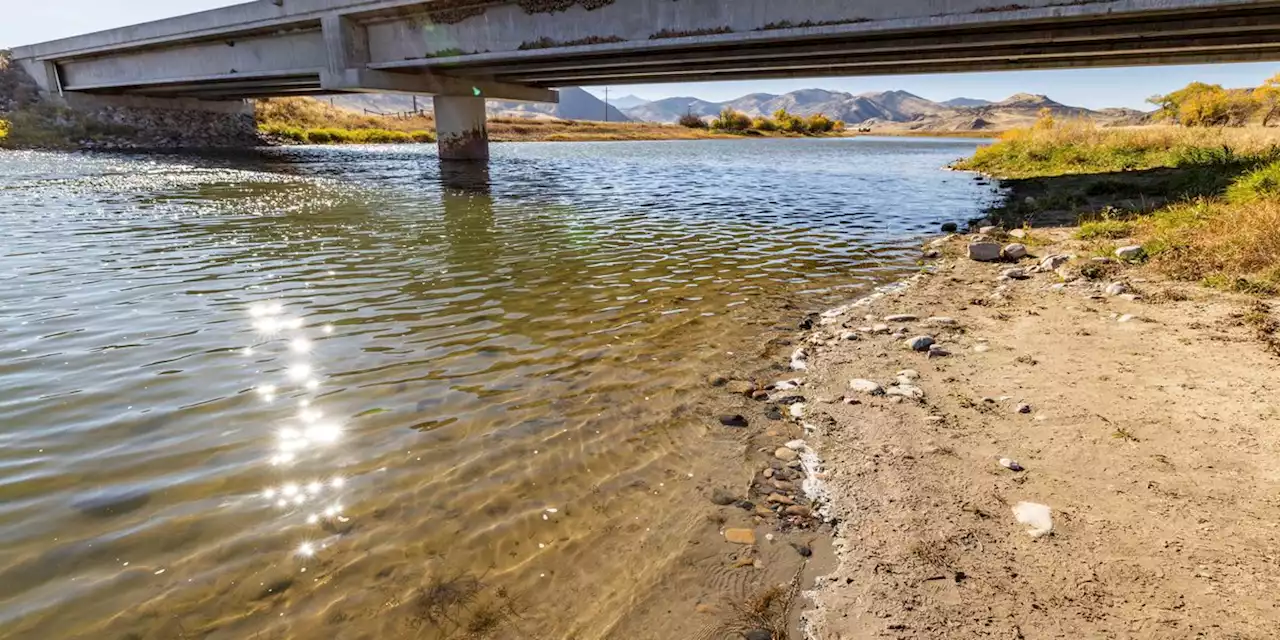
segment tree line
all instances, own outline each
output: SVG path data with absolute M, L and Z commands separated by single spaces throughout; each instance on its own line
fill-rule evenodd
M 1156 119 L 1191 127 L 1230 126 L 1242 126 L 1255 123 L 1268 127 L 1280 117 L 1280 73 L 1255 88 L 1229 89 L 1217 84 L 1193 82 L 1183 88 L 1168 94 L 1155 96 L 1147 100 L 1159 108 L 1155 114 Z
M 745 114 L 729 107 L 724 107 L 718 116 L 709 122 L 699 116 L 689 113 L 679 117 L 679 125 L 689 128 L 708 129 L 736 133 L 745 133 L 750 131 L 765 132 L 779 132 L 806 135 L 811 135 L 845 131 L 845 122 L 838 120 L 834 120 L 820 113 L 805 117 L 790 113 L 783 109 L 779 109 L 773 113 L 772 117 L 762 117 L 752 118 Z

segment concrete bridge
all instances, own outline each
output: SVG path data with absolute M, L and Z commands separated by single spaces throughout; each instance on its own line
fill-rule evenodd
M 1280 60 L 1280 1 L 1232 0 L 984 0 L 507 0 L 261 0 L 251 3 L 17 48 L 13 54 L 45 92 L 68 101 L 102 100 L 137 106 L 219 110 L 242 108 L 246 98 L 355 92 L 401 92 L 433 95 L 442 159 L 487 158 L 484 99 L 556 102 L 555 86 L 777 78 Z

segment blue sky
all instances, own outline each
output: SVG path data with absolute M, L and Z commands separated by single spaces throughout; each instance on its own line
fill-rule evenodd
M 1041 93 L 1067 104 L 1095 108 L 1114 106 L 1143 108 L 1147 97 L 1176 89 L 1196 79 L 1231 86 L 1254 86 L 1280 70 L 1280 63 L 1070 70 L 849 78 L 819 78 L 800 80 L 783 80 L 619 86 L 610 88 L 611 96 L 632 93 L 648 100 L 674 96 L 694 96 L 718 102 L 754 92 L 780 93 L 814 87 L 856 93 L 894 89 L 902 89 L 932 100 L 966 97 L 998 100 L 1018 92 Z M 37 0 L 33 2 L 6 1 L 13 4 L 0 22 L 0 46 L 15 46 L 238 3 L 226 0 Z M 594 94 L 603 95 L 603 88 L 589 88 Z

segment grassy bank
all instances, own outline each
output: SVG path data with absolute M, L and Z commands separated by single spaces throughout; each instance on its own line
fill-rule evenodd
M 1081 122 L 1058 123 L 1044 122 L 1032 129 L 1007 132 L 998 142 L 955 166 L 1000 177 L 1011 190 L 1009 201 L 991 213 L 1006 225 L 1080 223 L 1079 238 L 1091 241 L 1098 253 L 1109 253 L 1118 244 L 1141 244 L 1151 264 L 1166 275 L 1226 289 L 1266 295 L 1280 294 L 1280 131 L 1267 128 L 1187 128 L 1174 126 L 1104 129 Z

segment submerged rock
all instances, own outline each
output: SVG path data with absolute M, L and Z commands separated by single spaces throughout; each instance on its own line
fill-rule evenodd
M 133 488 L 119 488 L 115 489 L 107 489 L 76 499 L 71 505 L 83 515 L 99 518 L 111 517 L 131 512 L 145 506 L 150 500 L 151 494 L 143 489 Z
M 948 222 L 942 224 L 940 228 L 943 233 L 955 233 L 958 229 L 958 225 L 953 222 Z
M 743 428 L 748 426 L 748 422 L 746 418 L 740 414 L 728 414 L 719 416 L 719 420 L 721 424 L 727 427 L 732 427 Z
M 737 380 L 733 380 L 725 382 L 724 387 L 728 392 L 740 395 L 751 395 L 756 388 L 755 384 L 749 381 Z
M 757 542 L 754 530 L 745 528 L 729 528 L 724 531 L 724 535 L 726 540 L 731 543 L 746 545 L 753 545 Z
M 714 489 L 710 498 L 711 502 L 720 506 L 727 506 L 732 505 L 740 499 L 730 491 L 720 488 Z

